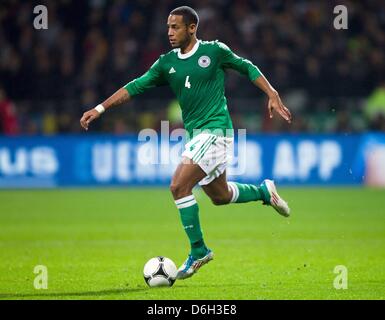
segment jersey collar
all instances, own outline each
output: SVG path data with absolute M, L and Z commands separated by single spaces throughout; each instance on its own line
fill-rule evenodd
M 181 53 L 180 49 L 181 48 L 177 49 L 178 58 L 182 59 L 186 59 L 190 57 L 194 54 L 195 54 L 199 47 L 200 41 L 201 40 L 197 40 L 196 44 L 193 47 L 189 52 L 185 53 L 186 54 Z

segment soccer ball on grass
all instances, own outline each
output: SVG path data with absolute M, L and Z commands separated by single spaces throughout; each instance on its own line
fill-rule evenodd
M 177 274 L 177 270 L 176 266 L 172 260 L 166 257 L 160 256 L 149 259 L 150 260 L 145 264 L 143 272 L 144 278 L 149 287 L 155 287 L 168 286 L 170 287 L 174 284 Z

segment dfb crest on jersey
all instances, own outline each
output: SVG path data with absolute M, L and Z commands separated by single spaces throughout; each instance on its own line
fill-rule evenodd
M 199 66 L 203 68 L 205 68 L 209 66 L 211 62 L 211 59 L 207 56 L 201 56 L 198 61 Z

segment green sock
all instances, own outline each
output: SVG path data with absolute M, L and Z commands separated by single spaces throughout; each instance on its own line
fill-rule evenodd
M 228 182 L 228 185 L 232 191 L 233 196 L 230 202 L 239 203 L 244 203 L 252 201 L 256 201 L 261 200 L 265 202 L 269 203 L 270 199 L 270 196 L 265 185 L 257 186 L 250 184 L 243 184 L 235 182 Z
M 191 248 L 191 255 L 197 259 L 201 258 L 206 255 L 208 249 L 207 248 L 204 242 L 199 220 L 199 208 L 196 202 L 194 195 L 190 195 L 175 201 L 176 205 L 179 210 L 183 226 L 188 237 L 190 242 Z

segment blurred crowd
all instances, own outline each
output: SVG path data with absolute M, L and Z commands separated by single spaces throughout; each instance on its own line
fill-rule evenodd
M 167 16 L 172 9 L 180 5 L 189 5 L 196 9 L 200 17 L 198 38 L 204 40 L 217 39 L 225 43 L 236 53 L 253 61 L 280 93 L 285 103 L 293 112 L 295 121 L 290 127 L 278 119 L 268 120 L 266 112 L 266 98 L 245 78 L 230 71 L 226 83 L 226 93 L 235 127 L 247 129 L 252 132 L 280 131 L 299 132 L 358 132 L 368 130 L 385 130 L 385 6 L 383 0 L 353 1 L 228 0 L 164 1 L 139 0 L 135 1 L 113 0 L 73 1 L 69 0 L 31 1 L 10 0 L 0 3 L 0 132 L 7 134 L 47 134 L 80 132 L 79 119 L 84 111 L 98 104 L 127 82 L 145 72 L 160 55 L 170 50 L 167 38 Z M 181 125 L 177 105 L 169 88 L 156 88 L 151 92 L 136 98 L 129 104 L 112 111 L 92 127 L 94 131 L 121 133 L 136 132 L 142 128 L 158 128 L 161 120 L 171 120 L 175 126 Z M 38 3 L 48 7 L 48 30 L 37 30 L 33 28 L 34 8 Z M 341 3 L 348 8 L 348 30 L 336 30 L 333 25 L 334 17 L 333 8 Z

